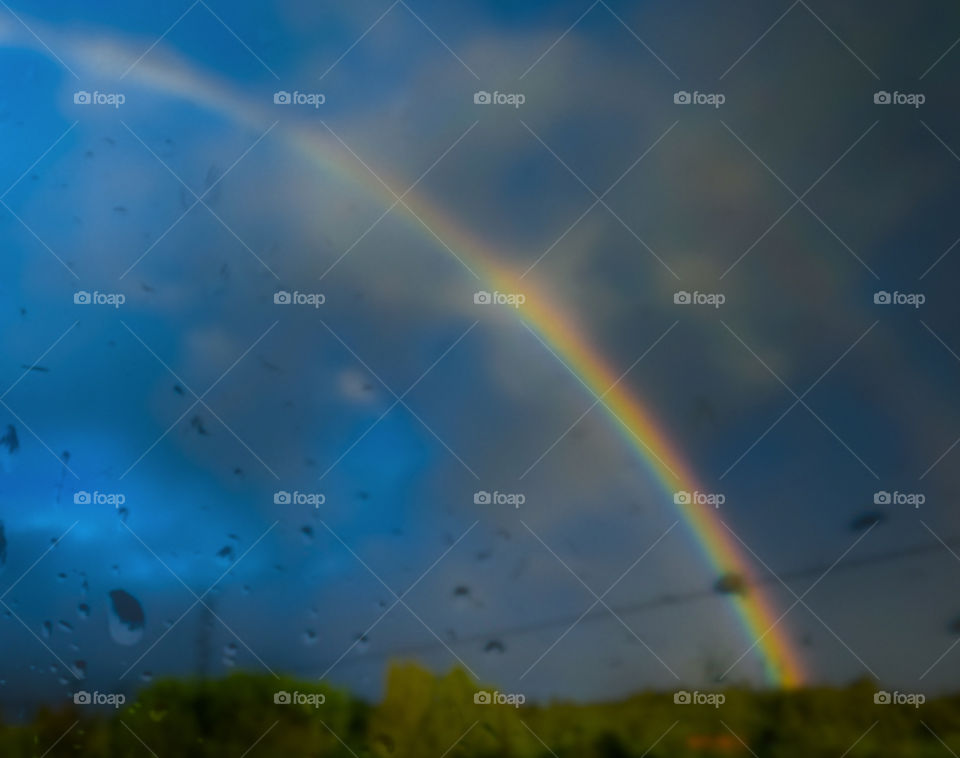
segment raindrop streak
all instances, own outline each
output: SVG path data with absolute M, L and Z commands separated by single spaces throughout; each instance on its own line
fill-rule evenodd
M 369 641 L 366 635 L 360 634 L 355 635 L 355 650 L 358 654 L 362 654 L 366 653 L 369 645 Z
M 886 515 L 880 511 L 868 511 L 858 516 L 851 521 L 849 526 L 852 531 L 860 531 L 881 523 L 886 520 Z
M 117 644 L 129 646 L 134 645 L 140 641 L 144 633 L 145 616 L 140 602 L 132 595 L 121 589 L 116 589 L 109 592 L 111 604 L 111 612 L 109 616 L 109 628 L 111 637 Z
M 15 427 L 12 425 L 8 425 L 6 433 L 0 438 L 0 446 L 7 447 L 7 452 L 11 455 L 15 454 L 19 448 L 19 442 L 17 433 Z

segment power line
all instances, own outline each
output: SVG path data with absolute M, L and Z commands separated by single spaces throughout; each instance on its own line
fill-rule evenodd
M 517 636 L 560 626 L 569 626 L 578 622 L 583 623 L 605 618 L 610 612 L 601 606 L 583 615 L 566 615 L 458 637 L 447 640 L 450 645 L 477 642 L 487 643 L 511 636 Z M 888 564 L 944 551 L 945 547 L 960 547 L 960 535 L 939 541 L 882 552 L 858 558 L 850 558 L 833 567 L 832 573 L 849 571 L 867 566 Z M 713 587 L 665 594 L 639 602 L 609 607 L 617 614 L 622 616 L 675 606 L 728 594 Z M 744 578 L 740 586 L 746 594 L 750 589 L 792 580 L 811 577 L 818 577 L 830 569 L 831 563 L 820 563 L 777 574 L 779 579 L 768 572 L 761 578 L 748 580 Z M 340 665 L 358 664 L 368 660 L 415 655 L 444 648 L 443 642 L 433 641 L 415 645 L 402 646 L 389 650 L 382 650 L 343 660 Z

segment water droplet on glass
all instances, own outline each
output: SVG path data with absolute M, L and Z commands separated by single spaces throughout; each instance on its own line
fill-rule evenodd
M 868 511 L 857 516 L 850 522 L 849 527 L 852 531 L 861 531 L 881 523 L 886 519 L 886 515 L 881 511 Z
M 315 645 L 318 639 L 316 632 L 312 629 L 306 629 L 303 635 L 304 644 L 309 645 Z
M 52 625 L 50 621 L 44 621 L 42 625 L 42 636 L 45 638 L 50 638 L 52 631 Z
M 90 607 L 85 603 L 80 603 L 77 607 L 77 611 L 78 615 L 82 618 L 89 618 L 90 612 Z
M 358 654 L 362 654 L 366 652 L 369 645 L 369 641 L 366 635 L 360 634 L 355 635 L 355 644 L 354 649 Z
M 385 733 L 379 733 L 374 740 L 375 745 L 380 748 L 380 752 L 391 754 L 395 751 L 395 743 L 392 737 Z
M 138 643 L 143 635 L 145 620 L 144 612 L 140 603 L 134 596 L 121 589 L 110 590 L 111 610 L 109 618 L 109 628 L 112 639 L 119 644 L 128 646 Z
M 748 587 L 746 581 L 743 576 L 735 572 L 727 572 L 720 576 L 716 581 L 714 585 L 714 591 L 720 594 L 747 595 Z

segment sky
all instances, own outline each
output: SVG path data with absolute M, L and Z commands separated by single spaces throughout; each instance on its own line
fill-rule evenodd
M 955 107 L 960 13 L 947 3 L 910 7 L 745 2 L 723 11 L 711 3 L 299 2 L 224 4 L 205 0 L 190 5 L 14 3 L 0 12 L 4 80 L 0 88 L 0 355 L 0 641 L 0 701 L 10 713 L 84 689 L 128 693 L 159 676 L 246 670 L 315 678 L 376 698 L 389 660 L 410 656 L 440 672 L 459 665 L 480 681 L 536 699 L 602 700 L 645 688 L 787 684 L 763 651 L 774 639 L 795 658 L 802 683 L 841 683 L 864 677 L 914 692 L 953 688 L 958 670 L 960 531 L 956 525 L 960 352 L 955 285 L 960 265 L 952 202 L 960 185 L 960 111 Z M 741 555 L 733 594 L 690 521 L 693 509 Z M 683 506 L 663 469 L 674 461 L 715 502 Z M 737 602 L 767 605 L 773 623 L 753 628 L 738 616 Z M 642 407 L 658 433 L 637 435 L 617 409 Z M 609 368 L 605 384 L 578 355 Z

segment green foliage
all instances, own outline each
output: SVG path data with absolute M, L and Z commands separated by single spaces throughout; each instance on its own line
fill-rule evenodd
M 389 668 L 383 700 L 374 706 L 325 686 L 284 678 L 239 673 L 218 681 L 160 680 L 140 692 L 137 699 L 116 711 L 73 706 L 59 710 L 41 709 L 29 725 L 0 727 L 0 757 L 39 758 L 55 745 L 49 755 L 106 758 L 141 758 L 145 755 L 209 758 L 248 756 L 359 758 L 568 758 L 678 758 L 761 755 L 776 758 L 840 756 L 855 744 L 856 758 L 896 755 L 905 758 L 940 758 L 947 753 L 941 741 L 956 751 L 960 745 L 960 695 L 932 699 L 918 708 L 894 705 L 878 706 L 873 703 L 874 684 L 865 681 L 845 688 L 819 688 L 782 692 L 730 688 L 722 705 L 675 705 L 672 693 L 644 692 L 618 702 L 583 705 L 567 703 L 517 706 L 474 702 L 479 687 L 460 669 L 438 677 L 412 663 Z M 277 692 L 291 692 L 293 702 L 274 702 Z

